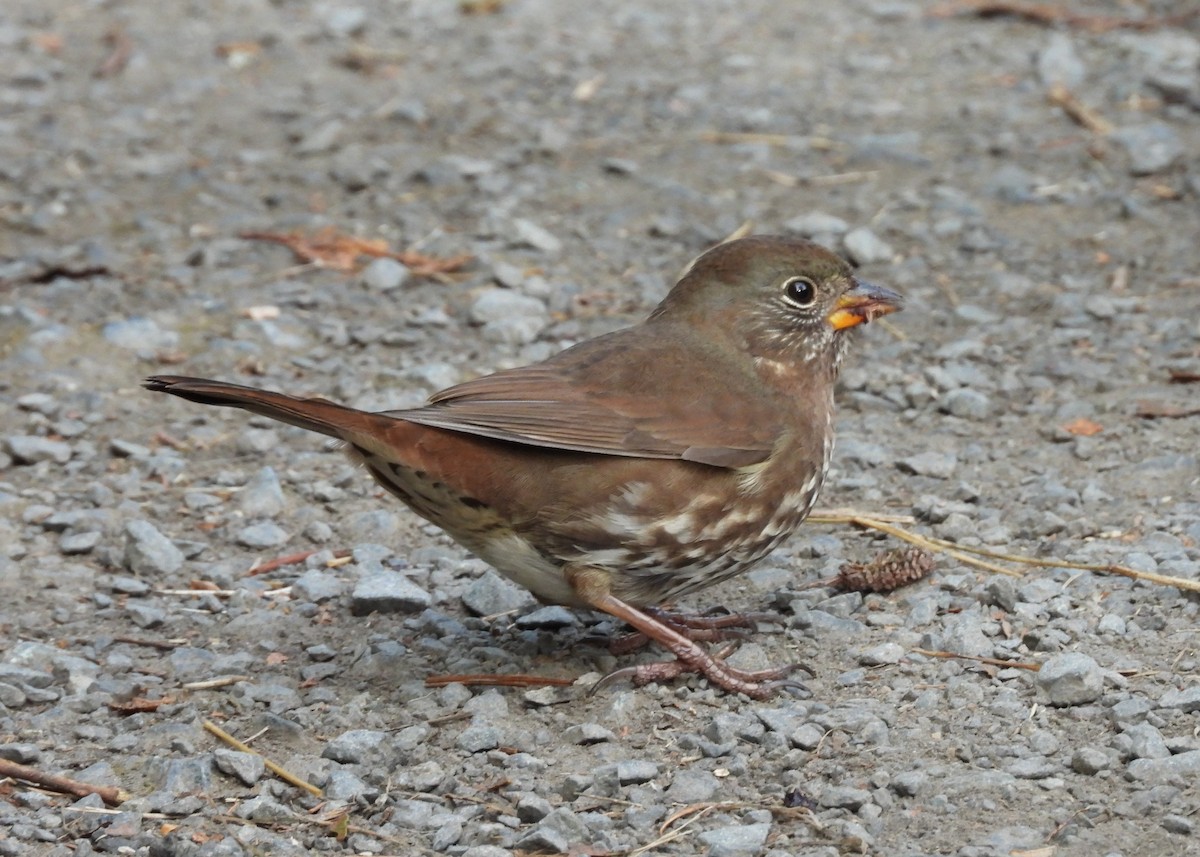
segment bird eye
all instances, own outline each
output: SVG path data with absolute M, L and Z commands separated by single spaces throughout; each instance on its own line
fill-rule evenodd
M 816 289 L 814 284 L 810 279 L 802 277 L 795 277 L 786 281 L 784 285 L 784 293 L 787 300 L 801 308 L 809 307 L 815 302 L 816 294 Z

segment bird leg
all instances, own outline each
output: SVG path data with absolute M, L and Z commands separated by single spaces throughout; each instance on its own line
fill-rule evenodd
M 767 612 L 733 613 L 713 615 L 680 613 L 656 607 L 642 607 L 642 612 L 683 635 L 694 642 L 719 642 L 744 639 L 749 631 L 755 629 L 759 622 L 782 624 L 782 618 L 776 614 Z M 642 632 L 632 632 L 610 639 L 608 647 L 611 654 L 624 655 L 638 650 L 650 642 L 650 638 Z
M 575 591 L 593 608 L 611 615 L 625 622 L 647 637 L 657 642 L 675 656 L 676 661 L 640 665 L 619 670 L 600 680 L 593 688 L 592 692 L 615 681 L 628 678 L 636 685 L 672 679 L 685 672 L 693 672 L 704 676 L 712 683 L 732 693 L 743 693 L 755 699 L 766 699 L 781 689 L 806 689 L 802 683 L 787 677 L 802 665 L 796 664 L 769 670 L 746 672 L 730 666 L 723 659 L 728 652 L 722 652 L 715 656 L 681 632 L 611 594 L 608 572 L 592 568 L 567 567 L 567 577 Z

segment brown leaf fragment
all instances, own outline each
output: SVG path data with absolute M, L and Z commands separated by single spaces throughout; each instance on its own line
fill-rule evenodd
M 1062 426 L 1063 430 L 1070 434 L 1077 436 L 1092 436 L 1101 433 L 1104 429 L 1101 425 L 1091 420 L 1080 417 Z
M 111 711 L 125 715 L 153 712 L 163 705 L 173 702 L 173 698 L 166 698 L 152 699 L 141 697 L 134 697 L 128 700 L 108 702 L 108 706 Z
M 458 271 L 474 258 L 468 253 L 450 257 L 434 257 L 414 251 L 392 251 L 384 239 L 364 239 L 338 232 L 334 227 L 326 227 L 310 235 L 295 231 L 282 233 L 250 231 L 239 234 L 244 239 L 277 243 L 287 247 L 305 264 L 348 273 L 358 269 L 360 257 L 384 257 L 396 259 L 408 267 L 414 276 L 432 276 Z

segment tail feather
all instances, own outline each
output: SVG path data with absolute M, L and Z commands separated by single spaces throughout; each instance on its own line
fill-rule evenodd
M 321 398 L 301 398 L 267 390 L 206 379 L 180 376 L 163 375 L 146 378 L 142 385 L 148 390 L 167 393 L 201 404 L 239 408 L 289 424 L 353 443 L 367 433 L 385 428 L 398 422 L 394 418 L 346 407 Z

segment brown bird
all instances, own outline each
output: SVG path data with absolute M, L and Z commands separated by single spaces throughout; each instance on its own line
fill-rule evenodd
M 607 612 L 668 649 L 677 660 L 619 671 L 639 684 L 694 671 L 730 691 L 761 698 L 795 682 L 785 679 L 792 667 L 748 673 L 731 667 L 696 642 L 721 636 L 708 621 L 691 622 L 656 607 L 728 579 L 761 560 L 793 532 L 813 508 L 833 451 L 833 390 L 852 327 L 901 308 L 900 295 L 857 280 L 846 262 L 816 244 L 788 237 L 754 236 L 718 245 L 697 258 L 649 318 L 641 324 L 580 343 L 542 362 L 474 379 L 435 394 L 423 408 L 369 413 L 316 398 L 302 398 L 211 380 L 173 376 L 150 376 L 144 386 L 204 404 L 236 407 L 339 439 L 385 489 L 543 602 Z

